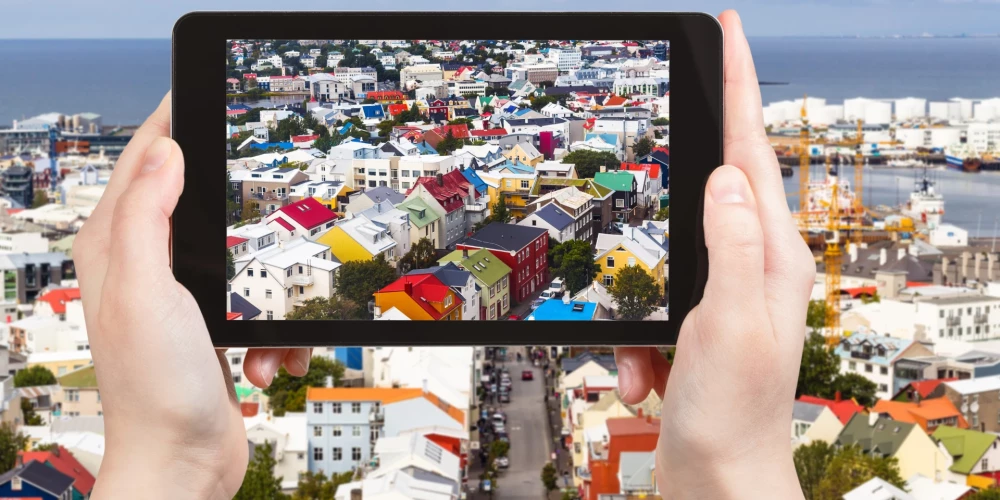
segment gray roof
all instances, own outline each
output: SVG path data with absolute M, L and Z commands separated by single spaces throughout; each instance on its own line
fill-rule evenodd
M 364 194 L 369 197 L 373 201 L 387 200 L 394 204 L 398 204 L 405 200 L 405 196 L 389 187 L 383 186 L 378 187 L 365 190 Z
M 794 401 L 793 408 L 793 420 L 798 420 L 808 422 L 814 422 L 822 412 L 825 407 L 821 405 L 798 401 Z
M 431 482 L 452 487 L 452 493 L 456 495 L 459 493 L 459 487 L 458 483 L 451 479 L 415 466 L 409 466 L 399 470 L 406 473 L 412 477 L 419 480 Z
M 869 244 L 868 248 L 858 248 L 857 253 L 857 260 L 851 263 L 849 255 L 845 255 L 842 261 L 842 275 L 872 279 L 874 279 L 876 271 L 899 271 L 906 272 L 906 281 L 923 282 L 931 282 L 933 278 L 933 269 L 937 256 L 918 257 L 911 255 L 907 252 L 902 259 L 898 259 L 899 248 L 907 249 L 907 245 L 887 241 Z M 886 261 L 885 265 L 880 264 L 881 249 L 886 249 Z M 817 265 L 817 272 L 825 272 L 825 264 L 821 262 Z
M 979 303 L 986 301 L 993 301 L 1000 300 L 996 297 L 984 295 L 972 295 L 970 294 L 951 297 L 921 299 L 920 302 L 929 303 L 939 305 L 953 305 Z
M 513 224 L 506 224 L 493 222 L 461 242 L 469 246 L 504 251 L 517 251 L 527 246 L 540 236 L 548 233 L 545 229 Z
M 655 467 L 655 456 L 654 452 L 622 452 L 620 455 L 620 462 L 619 469 L 621 477 L 621 488 L 626 491 L 633 490 L 651 490 L 653 487 L 653 471 Z
M 260 315 L 261 311 L 237 293 L 233 292 L 230 297 L 230 307 L 232 312 L 242 313 L 244 320 L 250 320 L 254 319 Z
M 462 287 L 466 285 L 471 275 L 470 271 L 465 271 L 458 268 L 453 262 L 449 262 L 441 266 L 435 266 L 424 269 L 419 269 L 408 272 L 406 276 L 414 275 L 433 274 L 443 283 L 450 287 Z
M 580 354 L 573 358 L 564 358 L 561 362 L 561 367 L 565 374 L 571 373 L 583 365 L 593 360 L 609 371 L 616 371 L 617 367 L 614 355 L 606 354 L 596 354 L 588 351 Z
M 572 224 L 573 220 L 568 214 L 553 203 L 549 203 L 542 208 L 536 211 L 534 214 L 557 230 L 560 231 L 571 224 Z
M 16 476 L 29 483 L 49 493 L 54 496 L 59 496 L 66 492 L 74 484 L 75 479 L 60 472 L 54 468 L 40 462 L 33 460 L 27 464 L 20 468 L 16 468 L 9 471 L 0 476 L 0 484 L 5 484 L 11 481 L 12 478 Z

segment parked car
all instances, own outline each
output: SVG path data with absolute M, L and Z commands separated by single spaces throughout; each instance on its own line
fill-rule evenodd
M 499 397 L 499 401 L 502 403 L 510 403 L 511 400 L 509 392 L 504 391 L 500 393 Z
M 534 310 L 536 309 L 546 301 L 546 298 L 539 297 L 539 298 L 534 299 L 531 303 L 531 309 Z
M 531 370 L 526 370 L 522 371 L 521 379 L 524 381 L 528 381 L 533 380 L 533 371 Z
M 493 426 L 494 427 L 494 431 L 498 433 L 502 433 L 506 432 L 505 423 L 501 422 L 494 421 Z
M 500 412 L 495 412 L 492 416 L 492 421 L 495 423 L 499 422 L 500 423 L 506 423 L 507 418 L 505 413 Z
M 501 388 L 507 391 L 512 391 L 512 382 L 510 378 L 505 378 L 501 380 L 500 385 Z
M 515 321 L 521 320 L 519 319 L 521 318 L 517 315 L 513 315 L 513 314 L 508 317 L 508 320 Z
M 564 280 L 561 278 L 556 278 L 549 284 L 548 290 L 553 291 L 560 295 L 566 290 Z
M 510 441 L 508 434 L 505 432 L 501 433 L 496 434 L 496 440 L 508 443 L 509 445 Z
M 509 458 L 505 456 L 501 456 L 496 459 L 495 463 L 498 468 L 505 469 L 509 467 L 510 463 Z

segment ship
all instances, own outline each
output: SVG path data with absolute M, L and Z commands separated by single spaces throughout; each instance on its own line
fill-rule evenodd
M 947 167 L 950 169 L 973 173 L 978 172 L 982 164 L 982 160 L 972 153 L 966 144 L 960 144 L 945 148 L 945 158 Z
M 939 225 L 945 212 L 943 195 L 935 191 L 935 183 L 928 178 L 925 171 L 921 179 L 917 180 L 913 191 L 910 195 L 908 202 L 902 207 L 902 213 L 927 225 L 928 229 L 934 229 Z

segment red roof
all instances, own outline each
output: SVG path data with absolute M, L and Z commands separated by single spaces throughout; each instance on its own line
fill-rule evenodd
M 864 287 L 843 288 L 840 292 L 849 294 L 851 298 L 857 298 L 863 295 L 874 296 L 877 292 L 877 286 L 866 286 Z
M 240 402 L 240 406 L 241 412 L 243 417 L 253 417 L 257 415 L 259 410 L 259 403 L 255 402 Z
M 277 223 L 287 230 L 290 231 L 294 231 L 294 227 L 290 223 L 285 220 L 281 218 L 276 218 L 268 223 L 273 222 Z
M 257 77 L 258 77 L 256 73 L 244 73 L 243 76 L 244 79 L 257 79 Z
M 463 300 L 460 296 L 454 294 L 455 299 L 450 307 L 444 309 L 444 312 L 439 312 L 428 303 L 435 302 L 443 303 L 444 299 L 451 292 L 450 287 L 441 282 L 434 274 L 426 274 L 403 276 L 382 289 L 377 293 L 398 292 L 404 292 L 418 305 L 435 320 L 450 314 L 454 309 L 460 306 Z
M 464 206 L 464 200 L 469 192 L 470 183 L 459 170 L 454 170 L 441 176 L 441 184 L 438 183 L 438 177 L 422 177 L 418 178 L 413 188 L 407 191 L 407 196 L 415 189 L 417 185 L 423 185 L 425 189 L 429 192 L 448 213 L 450 213 Z M 473 190 L 474 197 L 478 199 L 479 195 L 478 191 Z
M 227 315 L 227 321 L 230 320 L 235 320 L 241 317 L 243 313 L 233 312 L 228 312 Z
M 433 130 L 440 134 L 442 138 L 446 137 L 449 131 L 450 131 L 455 138 L 460 139 L 465 139 L 470 137 L 470 132 L 466 124 L 460 124 L 456 125 L 444 125 Z
M 73 486 L 85 497 L 89 495 L 95 483 L 95 477 L 64 447 L 60 445 L 53 451 L 19 451 L 18 455 L 22 457 L 22 461 L 26 464 L 33 460 L 43 463 L 47 463 L 61 473 L 73 478 Z
M 853 399 L 842 400 L 838 401 L 811 396 L 802 395 L 797 401 L 825 406 L 830 409 L 845 426 L 855 414 L 865 412 L 864 407 L 855 402 Z
M 248 111 L 242 109 L 238 109 L 236 110 L 227 110 L 226 112 L 227 116 L 232 116 L 244 114 Z
M 66 311 L 66 303 L 75 300 L 80 300 L 80 292 L 79 288 L 64 288 L 62 289 L 56 289 L 38 297 L 36 300 L 42 300 L 49 303 L 54 313 L 63 315 Z
M 387 106 L 389 115 L 391 116 L 395 116 L 401 113 L 408 111 L 408 106 L 404 103 L 399 103 L 395 104 L 391 104 Z
M 21 212 L 26 209 L 20 208 L 8 208 L 7 211 L 8 215 L 12 215 Z
M 390 100 L 392 99 L 405 100 L 406 95 L 399 91 L 373 91 L 365 94 L 365 97 L 376 100 Z
M 239 83 L 239 80 L 235 78 L 227 78 L 226 82 L 229 83 Z
M 668 147 L 662 146 L 656 146 L 651 150 L 654 152 L 659 151 L 663 152 L 668 155 L 670 154 L 669 149 Z
M 318 139 L 320 135 L 301 135 L 297 136 L 291 136 L 291 143 L 301 142 L 305 142 L 314 141 Z
M 227 248 L 231 248 L 245 242 L 249 239 L 240 237 L 232 236 L 227 236 L 226 240 Z
M 646 416 L 646 417 L 609 418 L 606 423 L 610 437 L 630 435 L 658 435 L 660 430 L 660 419 Z
M 605 106 L 615 106 L 624 105 L 627 101 L 627 99 L 620 96 L 614 95 L 607 98 L 604 103 Z
M 621 169 L 628 171 L 644 171 L 648 173 L 651 178 L 659 178 L 659 164 L 645 164 L 627 163 L 623 162 L 621 165 Z
M 928 380 L 912 382 L 909 384 L 922 398 L 926 398 L 941 384 L 945 382 L 957 380 L 957 378 L 947 378 L 943 379 Z
M 481 130 L 474 130 L 470 131 L 471 137 L 501 136 L 509 134 L 504 128 L 493 128 L 495 129 Z
M 313 198 L 305 198 L 297 202 L 285 206 L 279 209 L 276 213 L 281 213 L 288 217 L 308 230 L 336 219 L 338 216 L 331 210 Z

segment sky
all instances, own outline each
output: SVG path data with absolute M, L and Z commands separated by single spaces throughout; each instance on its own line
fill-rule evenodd
M 1000 0 L 633 0 L 626 5 L 604 0 L 550 0 L 543 6 L 552 11 L 603 11 L 612 8 L 625 8 L 630 11 L 698 11 L 715 13 L 732 7 L 740 12 L 748 36 L 860 36 L 986 34 L 1000 33 Z M 241 10 L 274 10 L 276 4 L 287 10 L 315 10 L 320 7 L 330 10 L 361 10 L 359 6 L 372 10 L 496 10 L 497 2 L 483 2 L 483 9 L 477 9 L 475 2 L 452 0 L 370 0 L 364 3 L 356 2 L 330 1 L 325 5 L 315 0 L 305 2 L 266 0 L 242 0 L 237 4 L 215 0 L 0 0 L 6 21 L 0 33 L 0 39 L 67 38 L 169 38 L 173 22 L 184 13 L 195 10 L 226 10 L 238 5 Z M 540 4 L 535 0 L 505 0 L 502 4 L 506 11 L 535 11 Z

